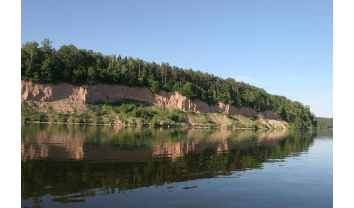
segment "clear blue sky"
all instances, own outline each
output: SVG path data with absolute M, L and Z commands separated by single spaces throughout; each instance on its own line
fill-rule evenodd
M 272 0 L 196 1 L 86 1 L 63 1 L 26 0 L 22 2 L 21 44 L 30 41 L 36 41 L 40 43 L 44 38 L 50 38 L 56 49 L 65 44 L 75 44 L 78 48 L 89 49 L 108 55 L 113 54 L 119 54 L 158 63 L 168 62 L 173 66 L 203 71 L 225 78 L 230 77 L 263 88 L 270 93 L 282 95 L 310 106 L 312 111 L 318 116 L 325 117 L 333 117 L 333 5 L 332 0 Z

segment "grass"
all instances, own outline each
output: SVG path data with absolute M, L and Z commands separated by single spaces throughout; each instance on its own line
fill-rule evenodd
M 35 104 L 31 103 L 21 102 L 21 120 L 26 121 L 36 121 L 45 122 L 49 120 L 48 115 L 43 112 L 38 111 L 37 107 Z

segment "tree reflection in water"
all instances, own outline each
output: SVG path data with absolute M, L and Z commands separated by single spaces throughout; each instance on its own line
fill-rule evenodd
M 73 202 L 82 202 L 88 197 L 98 194 L 95 190 L 100 189 L 99 194 L 114 194 L 141 187 L 156 186 L 163 185 L 167 183 L 187 181 L 198 179 L 231 176 L 236 171 L 245 171 L 249 169 L 262 169 L 264 162 L 282 162 L 285 157 L 296 156 L 301 152 L 307 151 L 316 133 L 312 131 L 282 131 L 278 130 L 268 131 L 212 129 L 184 129 L 124 128 L 102 126 L 50 125 L 23 124 L 22 128 L 21 151 L 21 182 L 22 186 L 21 199 L 27 199 L 32 198 L 34 204 L 40 204 L 42 196 L 49 194 L 53 196 L 59 196 L 51 201 L 64 203 Z

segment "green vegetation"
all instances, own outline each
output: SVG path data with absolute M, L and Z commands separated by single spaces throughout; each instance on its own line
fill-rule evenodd
M 238 82 L 231 78 L 225 79 L 199 71 L 187 70 L 174 66 L 164 62 L 160 65 L 154 62 L 150 63 L 137 58 L 137 59 L 112 55 L 105 55 L 91 50 L 79 49 L 73 45 L 63 45 L 57 50 L 52 47 L 49 39 L 44 39 L 40 48 L 38 42 L 28 42 L 23 45 L 21 49 L 21 79 L 30 80 L 34 82 L 55 83 L 66 82 L 85 86 L 100 83 L 105 83 L 122 84 L 132 86 L 146 86 L 150 88 L 152 92 L 156 93 L 160 90 L 175 90 L 191 99 L 198 98 L 210 104 L 214 104 L 220 101 L 239 107 L 250 107 L 254 109 L 258 112 L 267 110 L 271 110 L 279 114 L 283 120 L 289 122 L 294 129 L 305 128 L 315 128 L 314 120 L 315 116 L 310 110 L 309 106 L 305 106 L 299 102 L 294 102 L 283 96 L 271 95 L 262 89 L 242 82 Z
M 333 127 L 333 118 L 325 118 L 321 117 L 317 117 L 316 116 L 315 121 L 317 128 L 322 129 L 334 128 Z
M 26 121 L 36 121 L 45 122 L 49 120 L 47 115 L 43 112 L 40 112 L 40 111 L 36 109 L 36 107 L 33 103 L 29 104 L 25 102 L 21 102 L 21 120 Z
M 117 122 L 120 124 L 130 126 L 155 126 L 186 127 L 189 123 L 196 128 L 213 128 L 221 126 L 231 128 L 243 128 L 264 129 L 269 127 L 261 122 L 261 118 L 255 117 L 248 117 L 240 115 L 231 115 L 227 113 L 222 114 L 216 113 L 203 113 L 187 112 L 176 109 L 172 109 L 168 108 L 164 109 L 147 103 L 134 100 L 125 99 L 112 103 L 103 103 L 87 104 L 87 109 L 81 113 L 74 112 L 58 113 L 51 108 L 47 106 L 47 112 L 43 112 L 34 102 L 22 102 L 21 105 L 22 110 L 21 119 L 23 121 L 77 123 L 108 124 Z M 269 125 L 272 129 L 281 128 L 283 127 Z
M 132 103 L 128 104 L 123 103 L 119 106 L 115 108 L 115 112 L 120 116 L 119 120 L 126 121 L 130 119 L 134 119 L 135 124 L 138 120 L 138 124 L 144 125 L 145 124 L 149 124 L 152 126 L 172 126 L 181 125 L 186 122 L 187 113 L 180 110 L 174 109 L 162 109 L 156 106 L 149 106 L 137 105 Z
M 91 104 L 87 105 L 88 110 L 81 114 L 72 113 L 68 112 L 64 114 L 56 113 L 49 107 L 49 111 L 46 113 L 40 111 L 34 103 L 26 102 L 21 103 L 22 112 L 21 116 L 21 120 L 30 121 L 53 122 L 91 123 L 107 124 L 113 121 L 118 120 L 124 124 L 129 125 L 136 125 L 167 126 L 186 126 L 187 113 L 183 111 L 175 109 L 162 109 L 156 106 L 150 105 L 146 103 L 133 100 L 122 100 L 118 102 L 106 104 L 101 103 Z
M 260 124 L 260 123 L 256 118 L 252 117 L 248 117 L 240 115 L 236 115 L 231 117 L 234 119 L 234 126 L 240 128 L 256 128 L 256 129 L 260 128 L 264 128 L 264 126 Z

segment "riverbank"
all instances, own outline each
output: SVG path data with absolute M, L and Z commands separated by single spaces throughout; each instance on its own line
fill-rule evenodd
M 138 127 L 157 128 L 179 128 L 198 129 L 221 129 L 219 128 L 228 129 L 232 129 L 249 130 L 266 129 L 270 129 L 268 128 L 240 128 L 229 126 L 230 127 L 220 126 L 197 126 L 177 125 L 166 125 L 168 126 L 158 125 L 154 126 L 150 125 L 132 125 L 126 124 L 106 123 L 85 123 L 65 122 L 50 122 L 32 121 L 21 121 L 21 123 L 30 124 L 46 124 L 65 125 L 81 125 L 96 126 L 94 125 L 101 126 L 111 126 L 130 127 Z M 282 130 L 284 129 L 278 128 L 275 130 Z
M 288 124 L 282 120 L 269 119 L 259 116 L 253 116 L 231 115 L 227 113 L 203 113 L 187 112 L 176 109 L 167 108 L 163 109 L 156 106 L 132 100 L 122 100 L 121 102 L 100 104 L 86 104 L 87 111 L 81 113 L 69 111 L 65 113 L 58 112 L 51 108 L 49 102 L 44 109 L 37 106 L 35 102 L 23 101 L 21 104 L 21 121 L 29 123 L 46 123 L 65 124 L 100 125 L 140 126 L 147 126 L 174 128 L 224 128 L 247 129 L 288 129 Z

